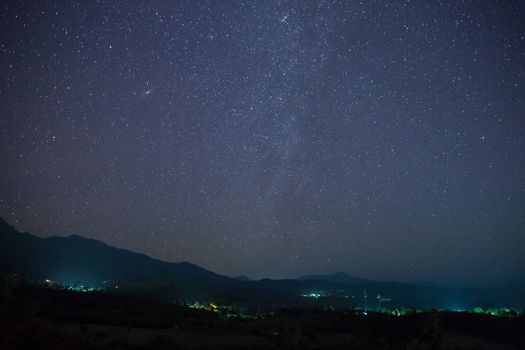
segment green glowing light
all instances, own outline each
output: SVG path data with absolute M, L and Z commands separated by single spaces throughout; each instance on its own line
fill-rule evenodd
M 310 298 L 317 299 L 322 297 L 325 296 L 324 293 L 320 292 L 310 292 L 300 295 L 305 298 Z
M 481 307 L 478 306 L 473 309 L 473 312 L 479 314 L 484 314 L 499 317 L 514 317 L 518 315 L 519 314 L 517 311 L 507 307 L 495 308 L 489 308 L 485 309 Z

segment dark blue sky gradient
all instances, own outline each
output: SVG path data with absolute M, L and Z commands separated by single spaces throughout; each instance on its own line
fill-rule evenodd
M 43 236 L 80 234 L 168 261 L 186 260 L 222 274 L 258 277 L 282 277 L 341 271 L 364 277 L 402 281 L 429 280 L 446 283 L 496 284 L 522 280 L 525 276 L 525 88 L 525 12 L 520 1 L 449 1 L 405 2 L 309 1 L 287 2 L 253 1 L 65 2 L 3 1 L 0 10 L 0 215 L 18 228 Z

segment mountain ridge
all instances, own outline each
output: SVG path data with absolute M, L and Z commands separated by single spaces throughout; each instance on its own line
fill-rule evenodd
M 364 289 L 370 296 L 383 295 L 392 300 L 391 304 L 425 308 L 447 307 L 451 300 L 463 307 L 500 305 L 504 299 L 513 305 L 525 305 L 523 291 L 496 290 L 492 291 L 467 289 L 456 290 L 394 282 L 380 282 L 350 276 L 342 272 L 329 275 L 310 275 L 292 279 L 275 280 L 265 279 L 254 281 L 240 280 L 221 275 L 188 262 L 165 262 L 143 254 L 112 246 L 100 241 L 76 235 L 66 237 L 54 236 L 43 238 L 24 232 L 20 232 L 0 218 L 0 271 L 19 274 L 37 281 L 52 280 L 65 286 L 84 285 L 105 289 L 115 287 L 157 294 L 170 299 L 191 302 L 198 300 L 214 300 L 220 302 L 260 306 L 329 305 L 333 307 L 358 307 L 363 304 L 362 297 Z M 322 299 L 314 301 L 308 299 L 307 295 L 323 295 Z

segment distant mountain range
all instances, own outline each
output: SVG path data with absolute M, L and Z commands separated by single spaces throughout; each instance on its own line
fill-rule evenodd
M 364 303 L 363 297 L 365 289 L 369 296 L 368 305 L 373 309 L 377 294 L 391 299 L 389 306 L 403 306 L 423 308 L 450 308 L 465 309 L 477 306 L 512 306 L 521 308 L 525 306 L 523 289 L 497 289 L 489 290 L 467 289 L 442 289 L 438 287 L 374 281 L 350 276 L 342 272 L 331 275 L 316 275 L 304 276 L 297 279 L 279 280 L 266 279 L 254 281 L 244 276 L 231 278 L 214 273 L 187 262 L 174 263 L 160 261 L 139 253 L 113 247 L 99 241 L 76 236 L 40 238 L 30 234 L 19 232 L 0 218 L 0 271 L 18 274 L 30 279 L 42 282 L 48 280 L 67 286 L 88 286 L 96 288 L 131 290 L 155 294 L 182 301 L 210 300 L 243 306 L 262 307 L 307 306 L 361 307 Z
M 304 281 L 311 280 L 328 281 L 342 283 L 351 284 L 355 284 L 370 283 L 374 281 L 367 279 L 350 276 L 343 272 L 340 272 L 335 274 L 321 275 L 310 275 L 299 277 L 298 280 Z

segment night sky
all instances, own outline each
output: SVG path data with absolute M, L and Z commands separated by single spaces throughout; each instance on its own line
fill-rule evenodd
M 91 1 L 58 3 L 20 0 L 0 4 L 0 216 L 20 230 L 43 236 L 79 234 L 168 261 L 189 261 L 221 274 L 279 278 L 342 271 L 358 276 L 384 280 L 482 284 L 515 282 L 525 278 L 525 5 L 510 1 L 386 1 L 382 2 L 334 1 L 163 1 L 155 2 Z

